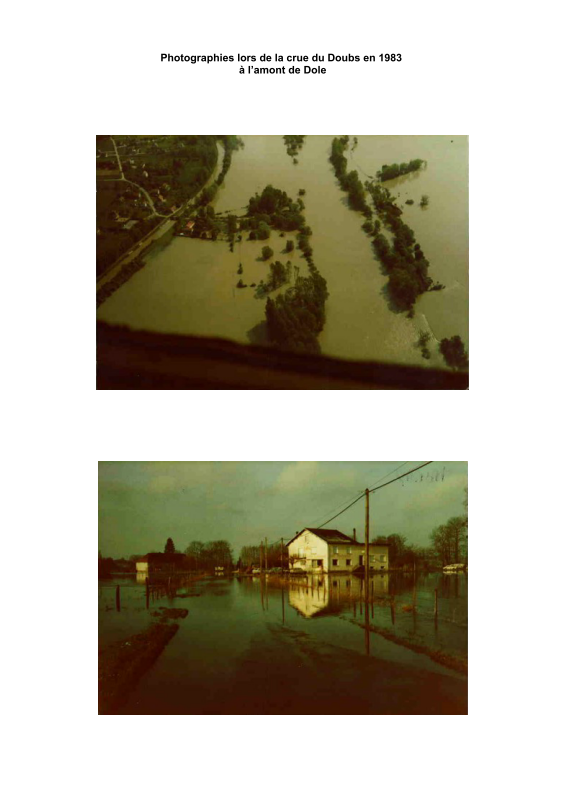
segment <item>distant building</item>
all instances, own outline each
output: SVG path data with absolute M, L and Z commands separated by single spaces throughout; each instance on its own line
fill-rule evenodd
M 183 554 L 176 553 L 172 554 L 166 553 L 148 553 L 147 555 L 136 562 L 136 571 L 149 574 L 154 573 L 171 573 L 180 571 L 184 568 L 185 558 Z
M 318 529 L 305 529 L 295 535 L 287 544 L 289 555 L 289 566 L 291 570 L 302 570 L 308 572 L 352 572 L 359 568 L 363 568 L 365 559 L 365 544 L 336 530 Z M 371 571 L 384 571 L 389 569 L 388 553 L 389 547 L 385 541 L 369 545 L 369 566 Z

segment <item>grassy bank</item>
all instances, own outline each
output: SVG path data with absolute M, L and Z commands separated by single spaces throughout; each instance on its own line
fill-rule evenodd
M 467 657 L 459 656 L 429 647 L 427 645 L 399 636 L 384 628 L 379 627 L 375 625 L 369 625 L 369 630 L 378 634 L 390 641 L 418 653 L 424 654 L 431 658 L 435 662 L 462 674 L 467 676 L 468 670 L 468 666 Z M 365 623 L 355 622 L 352 623 L 363 629 L 367 628 Z M 340 618 L 352 621 L 343 616 Z

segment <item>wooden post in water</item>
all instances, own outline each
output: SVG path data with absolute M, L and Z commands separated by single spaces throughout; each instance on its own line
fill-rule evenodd
M 120 602 L 120 587 L 118 584 L 116 587 L 116 608 L 119 613 L 121 609 Z
M 149 577 L 146 577 L 145 581 L 146 587 L 146 608 L 149 608 Z
M 283 538 L 281 538 L 281 571 L 282 575 L 284 571 L 283 560 Z

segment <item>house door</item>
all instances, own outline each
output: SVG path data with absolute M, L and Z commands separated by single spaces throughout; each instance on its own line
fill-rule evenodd
M 363 566 L 364 564 L 364 557 L 363 555 L 359 555 L 359 566 Z

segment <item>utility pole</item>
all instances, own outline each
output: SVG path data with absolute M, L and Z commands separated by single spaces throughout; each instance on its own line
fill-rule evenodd
M 368 583 L 369 577 L 369 491 L 366 487 L 365 493 L 366 499 L 366 512 L 365 535 L 365 573 L 366 595 L 366 600 L 367 600 L 369 581 Z
M 283 567 L 283 538 L 281 538 L 281 570 L 282 574 L 284 570 Z
M 267 538 L 265 538 L 265 569 L 266 573 L 268 569 L 268 545 Z

